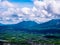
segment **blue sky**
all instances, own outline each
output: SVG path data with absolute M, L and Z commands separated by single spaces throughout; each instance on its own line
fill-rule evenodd
M 10 0 L 8 1 L 15 2 L 27 2 L 32 3 L 32 0 Z
M 20 7 L 33 7 L 33 1 L 31 0 L 9 0 L 9 2 L 18 3 L 20 4 Z

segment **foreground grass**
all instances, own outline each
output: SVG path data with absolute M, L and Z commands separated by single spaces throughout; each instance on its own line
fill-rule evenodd
M 60 39 L 52 38 L 54 39 L 50 38 L 46 38 L 42 37 L 45 35 L 43 34 L 33 34 L 23 33 L 19 32 L 21 33 L 16 34 L 18 33 L 13 34 L 7 33 L 0 34 L 0 39 L 5 40 L 8 42 L 17 43 L 23 43 L 21 44 L 26 43 L 24 44 L 32 42 L 37 43 L 43 43 L 54 44 L 52 43 L 56 44 L 60 44 Z M 59 36 L 60 34 L 54 34 Z

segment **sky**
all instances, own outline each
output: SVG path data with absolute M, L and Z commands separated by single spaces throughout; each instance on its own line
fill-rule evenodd
M 27 7 L 32 7 L 33 5 L 33 1 L 31 0 L 9 0 L 10 2 L 19 3 L 21 8 L 22 7 L 24 7 L 22 5 L 26 6 L 25 7 L 29 6 Z
M 0 0 L 0 24 L 5 24 L 3 25 L 10 24 L 17 24 L 23 21 L 33 21 L 37 23 L 38 24 L 44 23 L 54 19 L 60 19 L 60 0 Z
M 8 1 L 15 2 L 22 2 L 26 3 L 27 2 L 32 3 L 32 0 L 10 0 Z

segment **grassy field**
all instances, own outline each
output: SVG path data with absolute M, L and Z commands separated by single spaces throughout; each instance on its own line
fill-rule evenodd
M 54 44 L 52 43 L 56 44 L 60 44 L 60 34 L 35 34 L 29 33 L 25 33 L 21 31 L 22 32 L 15 33 L 17 32 L 11 33 L 13 32 L 7 33 L 0 33 L 0 39 L 5 40 L 8 42 L 15 43 L 28 43 L 32 42 L 37 43 L 45 43 Z M 56 37 L 53 37 L 52 39 L 51 35 L 54 36 Z M 50 36 L 51 38 L 50 38 L 46 36 Z

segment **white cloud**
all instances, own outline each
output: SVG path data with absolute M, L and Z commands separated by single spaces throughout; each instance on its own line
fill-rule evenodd
M 34 1 L 35 6 L 38 10 L 39 12 L 39 9 L 41 13 L 42 11 L 44 15 L 49 16 L 50 16 L 51 19 L 52 15 L 55 19 L 54 15 L 55 16 L 56 13 L 58 17 L 59 14 L 60 16 L 60 2 L 59 4 L 60 0 L 44 0 L 42 1 Z
M 46 18 L 35 18 L 35 22 L 37 22 L 39 24 L 47 22 L 51 20 L 52 19 Z
M 12 3 L 6 0 L 2 1 L 0 0 L 0 23 L 5 24 L 16 24 L 23 21 L 34 21 L 39 24 L 47 22 L 53 19 L 56 19 L 56 16 L 58 18 L 60 14 L 60 1 L 59 3 L 60 0 L 45 0 L 41 1 L 37 0 L 34 0 L 34 4 L 33 8 L 30 8 L 26 7 L 20 8 L 20 5 L 18 5 L 14 3 Z
M 25 14 L 30 14 L 30 8 L 25 7 L 20 10 Z

